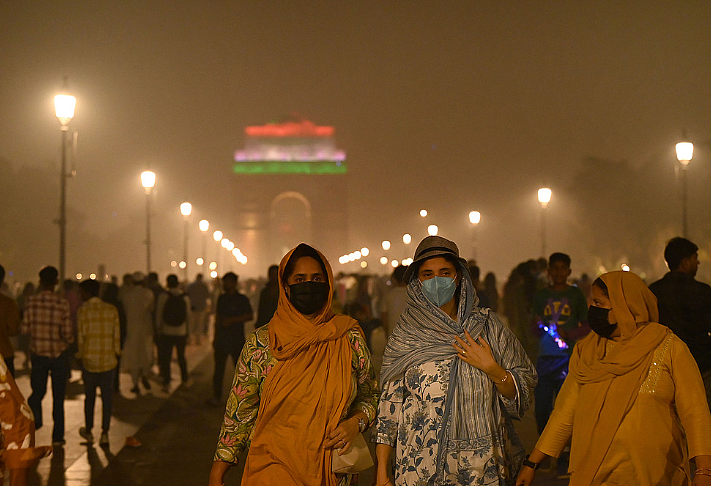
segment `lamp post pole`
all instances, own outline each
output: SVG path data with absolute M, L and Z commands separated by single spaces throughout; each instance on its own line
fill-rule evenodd
M 552 195 L 551 189 L 547 188 L 540 188 L 538 191 L 538 200 L 540 204 L 542 209 L 541 216 L 541 256 L 546 258 L 546 210 L 551 199 Z
M 183 241 L 184 245 L 183 252 L 183 260 L 185 264 L 184 271 L 184 276 L 186 282 L 189 274 L 188 267 L 189 267 L 188 256 L 189 226 L 189 217 L 192 211 L 192 205 L 188 202 L 183 202 L 180 206 L 180 211 L 183 216 L 184 220 L 184 235 Z
M 152 189 L 155 185 L 156 177 L 155 173 L 151 171 L 145 171 L 141 173 L 141 181 L 145 192 L 146 198 L 146 255 L 147 273 L 151 273 L 152 270 L 151 265 L 151 201 Z
M 68 129 L 68 125 L 74 115 L 76 100 L 74 96 L 63 94 L 54 97 L 55 105 L 55 113 L 61 125 L 61 162 L 60 185 L 60 213 L 58 222 L 60 229 L 59 260 L 59 278 L 60 284 L 64 281 L 66 274 L 66 199 L 67 159 L 66 153 L 67 147 L 66 137 Z
M 477 232 L 477 227 L 480 222 L 481 218 L 481 213 L 478 211 L 471 211 L 469 214 L 469 220 L 472 226 L 472 256 L 476 261 L 477 255 L 477 246 L 476 242 Z
M 676 145 L 677 158 L 681 165 L 682 193 L 682 236 L 686 239 L 688 236 L 687 207 L 687 170 L 689 162 L 693 159 L 693 144 L 687 141 L 684 141 L 677 144 Z M 684 133 L 683 138 L 686 140 L 686 134 Z
M 202 250 L 203 266 L 203 270 L 207 263 L 208 258 L 207 257 L 207 232 L 209 228 L 209 221 L 204 219 L 198 223 L 199 228 L 203 235 L 203 246 Z

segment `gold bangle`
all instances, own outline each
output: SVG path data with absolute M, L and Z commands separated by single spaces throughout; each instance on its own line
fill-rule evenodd
M 496 385 L 503 384 L 508 380 L 509 373 L 508 370 L 505 370 L 505 374 L 504 378 L 496 381 Z
M 697 470 L 696 472 L 695 470 L 694 476 L 698 475 L 707 476 L 711 477 L 711 472 Z
M 711 472 L 711 468 L 700 468 L 696 469 L 696 471 L 706 471 Z

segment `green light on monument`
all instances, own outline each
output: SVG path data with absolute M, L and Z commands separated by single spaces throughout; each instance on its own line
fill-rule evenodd
M 346 162 L 326 161 L 246 161 L 244 162 L 236 162 L 233 166 L 233 173 L 247 175 L 282 175 L 289 174 L 320 175 L 347 174 L 347 167 Z

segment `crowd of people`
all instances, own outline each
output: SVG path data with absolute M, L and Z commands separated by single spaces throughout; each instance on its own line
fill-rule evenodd
M 500 295 L 492 272 L 483 278 L 475 261 L 463 260 L 455 243 L 437 235 L 420 241 L 410 266 L 398 266 L 388 277 L 334 274 L 328 260 L 314 247 L 301 243 L 267 271 L 266 280 L 241 282 L 233 272 L 207 283 L 200 274 L 190 284 L 168 274 L 163 288 L 156 274 L 124 274 L 122 282 L 63 282 L 60 293 L 57 270 L 49 265 L 40 271 L 37 290 L 29 283 L 15 298 L 0 295 L 0 378 L 15 375 L 15 360 L 30 368 L 32 392 L 25 407 L 36 428 L 43 426 L 42 402 L 51 376 L 53 446 L 64 445 L 64 395 L 71 367 L 81 367 L 85 394 L 85 424 L 78 433 L 92 443 L 97 387 L 102 401 L 100 445 L 108 445 L 112 397 L 119 389 L 118 372 L 130 374 L 133 395 L 139 397 L 156 386 L 170 390 L 172 362 L 175 352 L 181 384 L 190 384 L 185 347 L 211 340 L 214 357 L 213 394 L 205 402 L 226 408 L 208 484 L 222 486 L 226 473 L 246 454 L 242 484 L 307 484 L 350 485 L 364 467 L 375 466 L 375 485 L 529 485 L 541 467 L 570 478 L 570 484 L 711 485 L 711 287 L 695 280 L 699 248 L 684 237 L 671 239 L 663 253 L 670 272 L 648 287 L 636 274 L 620 271 L 605 273 L 593 281 L 585 274 L 573 282 L 571 258 L 562 252 L 515 266 Z M 540 439 L 527 456 L 514 425 L 532 405 Z M 235 370 L 226 404 L 222 397 L 225 366 Z M 374 463 L 364 438 L 374 442 Z

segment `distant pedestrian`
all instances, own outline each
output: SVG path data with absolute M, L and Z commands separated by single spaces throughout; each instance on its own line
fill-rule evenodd
M 126 338 L 126 314 L 123 304 L 119 299 L 119 288 L 117 284 L 113 283 L 107 283 L 101 297 L 103 301 L 116 307 L 119 316 L 120 330 L 120 342 L 121 350 L 123 350 Z M 117 354 L 117 370 L 114 376 L 114 391 L 119 392 L 120 390 L 120 370 L 121 356 Z
M 483 282 L 483 286 L 482 293 L 486 295 L 489 303 L 489 307 L 492 311 L 497 312 L 499 305 L 499 300 L 500 296 L 497 287 L 496 275 L 492 272 L 488 272 L 485 277 Z
M 407 285 L 404 281 L 404 276 L 408 266 L 400 265 L 393 270 L 391 277 L 391 286 L 382 301 L 381 314 L 381 319 L 387 338 L 391 334 L 405 307 L 407 299 Z
M 188 381 L 187 363 L 185 353 L 188 331 L 190 301 L 188 297 L 180 292 L 178 276 L 170 273 L 167 278 L 167 292 L 162 293 L 158 298 L 156 306 L 158 358 L 160 373 L 162 379 L 164 391 L 168 391 L 171 380 L 171 363 L 173 348 L 175 348 L 181 375 L 181 379 L 183 383 Z
M 85 395 L 84 415 L 85 419 L 85 426 L 79 429 L 79 434 L 89 443 L 93 442 L 94 412 L 97 386 L 101 390 L 102 406 L 102 431 L 99 444 L 106 447 L 109 443 L 108 435 L 112 410 L 113 383 L 117 368 L 117 357 L 120 353 L 120 323 L 118 311 L 116 307 L 99 299 L 100 283 L 95 280 L 85 280 L 80 285 L 81 293 L 84 304 L 79 308 L 77 316 L 78 330 L 78 358 L 82 360 Z
M 31 365 L 31 382 L 32 394 L 27 401 L 34 415 L 37 430 L 43 425 L 42 402 L 47 390 L 47 383 L 50 373 L 52 380 L 53 410 L 53 428 L 52 437 L 53 445 L 60 446 L 65 444 L 64 435 L 65 429 L 64 406 L 66 387 L 70 372 L 69 356 L 66 351 L 73 342 L 74 336 L 71 322 L 69 301 L 54 292 L 58 282 L 58 270 L 54 267 L 48 266 L 39 271 L 40 285 L 40 292 L 28 298 L 20 332 L 30 335 Z
M 244 323 L 253 319 L 253 312 L 248 298 L 237 290 L 238 276 L 232 272 L 227 272 L 222 279 L 224 293 L 218 297 L 215 320 L 215 332 L 213 344 L 215 365 L 213 377 L 213 396 L 210 403 L 219 404 L 221 400 L 225 368 L 228 356 L 231 356 L 235 364 L 236 364 L 245 341 L 244 330 Z
M 0 353 L 3 357 L 8 370 L 15 377 L 14 358 L 14 350 L 10 338 L 17 335 L 19 330 L 20 320 L 19 308 L 13 299 L 4 295 L 0 294 Z M 5 271 L 4 266 L 0 265 L 0 284 L 4 283 Z
M 204 281 L 203 275 L 200 273 L 196 275 L 196 280 L 187 286 L 185 294 L 189 297 L 190 305 L 190 325 L 189 334 L 193 344 L 199 345 L 204 337 L 207 335 L 208 326 L 210 290 Z
M 151 387 L 148 378 L 153 360 L 153 354 L 154 345 L 153 341 L 154 331 L 153 320 L 154 298 L 153 293 L 145 287 L 144 276 L 141 272 L 137 272 L 132 275 L 133 284 L 124 288 L 122 300 L 126 314 L 127 326 L 126 338 L 122 356 L 122 368 L 130 373 L 134 387 L 130 390 L 138 396 L 141 392 L 139 386 L 139 381 L 149 391 Z
M 553 409 L 555 399 L 568 373 L 568 366 L 575 342 L 591 332 L 587 323 L 587 300 L 580 289 L 567 283 L 571 270 L 571 260 L 568 254 L 557 252 L 550 255 L 548 266 L 549 285 L 534 294 L 533 307 L 535 329 L 540 337 L 538 355 L 536 366 L 539 378 L 535 391 L 535 415 L 539 435 L 543 431 Z M 557 472 L 559 477 L 567 477 L 569 452 L 566 448 L 559 457 L 557 463 Z
M 668 327 L 687 345 L 698 366 L 703 378 L 708 403 L 711 405 L 711 335 L 711 286 L 695 280 L 699 262 L 697 245 L 685 238 L 677 237 L 669 241 L 664 251 L 664 257 L 670 271 L 661 279 L 651 284 L 649 288 L 658 298 L 659 322 Z
M 263 289 L 261 290 L 259 299 L 257 320 L 255 324 L 255 328 L 258 328 L 268 323 L 275 313 L 277 307 L 279 295 L 278 273 L 279 265 L 271 265 L 268 270 L 268 281 Z

